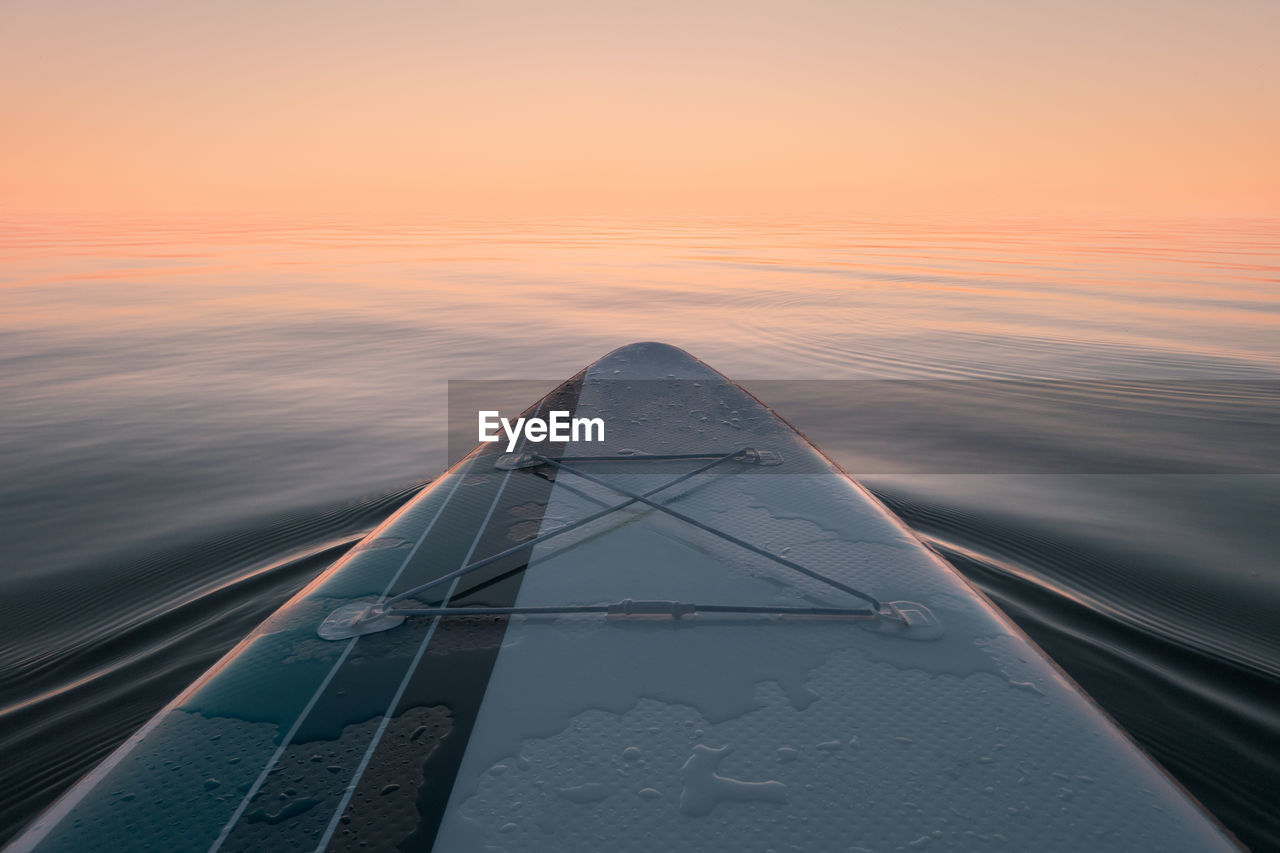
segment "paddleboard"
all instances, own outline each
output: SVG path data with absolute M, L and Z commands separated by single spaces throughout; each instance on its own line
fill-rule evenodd
M 45 812 L 8 847 L 14 851 L 151 850 L 229 851 L 322 850 L 548 851 L 1231 850 L 1235 841 L 1000 612 L 839 467 L 747 391 L 678 348 L 642 342 L 613 352 L 545 396 L 525 416 L 565 411 L 604 422 L 603 439 L 482 444 L 277 612 Z

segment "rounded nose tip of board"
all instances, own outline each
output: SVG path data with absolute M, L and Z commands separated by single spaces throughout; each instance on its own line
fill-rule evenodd
M 695 358 L 682 349 L 673 345 L 658 341 L 637 341 L 614 350 L 610 355 L 618 355 L 626 357 L 649 357 L 664 356 L 669 358 L 686 359 L 692 360 Z
M 589 374 L 597 379 L 649 380 L 670 379 L 724 380 L 721 376 L 694 356 L 676 346 L 654 341 L 645 341 L 630 344 L 617 349 L 590 365 Z
M 353 602 L 336 609 L 323 621 L 317 630 L 318 637 L 328 640 L 340 640 L 383 631 L 396 627 L 405 621 L 405 616 L 386 613 L 381 605 L 364 602 Z

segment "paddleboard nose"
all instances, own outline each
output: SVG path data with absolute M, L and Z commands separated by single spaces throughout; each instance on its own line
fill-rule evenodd
M 684 350 L 669 344 L 653 341 L 645 341 L 630 344 L 615 350 L 592 364 L 588 369 L 588 375 L 593 378 L 646 380 L 661 379 L 722 379 L 721 375 L 698 359 Z

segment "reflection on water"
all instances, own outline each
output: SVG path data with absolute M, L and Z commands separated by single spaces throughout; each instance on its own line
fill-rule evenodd
M 1280 653 L 1280 535 L 1269 522 L 1280 504 L 1271 414 L 1207 430 L 1225 395 L 1272 395 L 1280 373 L 1280 249 L 1275 222 L 1081 224 L 1054 222 L 481 222 L 396 225 L 14 221 L 0 223 L 0 464 L 0 625 L 0 839 L 5 838 L 444 464 L 446 379 L 563 378 L 616 346 L 647 338 L 675 343 L 739 379 L 879 379 L 845 401 L 785 394 L 786 382 L 756 391 L 878 492 L 919 532 L 987 592 L 1248 844 L 1280 846 L 1277 684 Z M 1140 440 L 1083 408 L 1077 431 L 1062 422 L 1074 387 L 1140 389 L 1123 397 L 1148 424 Z M 1042 448 L 1069 448 L 1101 463 L 1073 473 L 982 464 L 1018 444 L 1033 460 Z M 884 382 L 899 380 L 1055 380 L 988 386 L 1002 390 L 983 418 L 951 419 L 959 382 Z M 903 393 L 917 415 L 932 401 L 938 417 L 898 427 Z M 1160 430 L 1166 412 L 1201 429 Z

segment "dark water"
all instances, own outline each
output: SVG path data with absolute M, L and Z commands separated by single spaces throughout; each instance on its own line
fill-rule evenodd
M 1278 222 L 665 222 L 488 222 L 415 224 L 8 221 L 0 227 L 0 840 L 9 836 L 445 464 L 447 379 L 561 379 L 618 345 L 653 338 L 679 345 L 747 384 L 872 488 L 962 572 L 979 584 L 1169 770 L 1248 845 L 1280 849 L 1280 491 L 1280 246 Z

